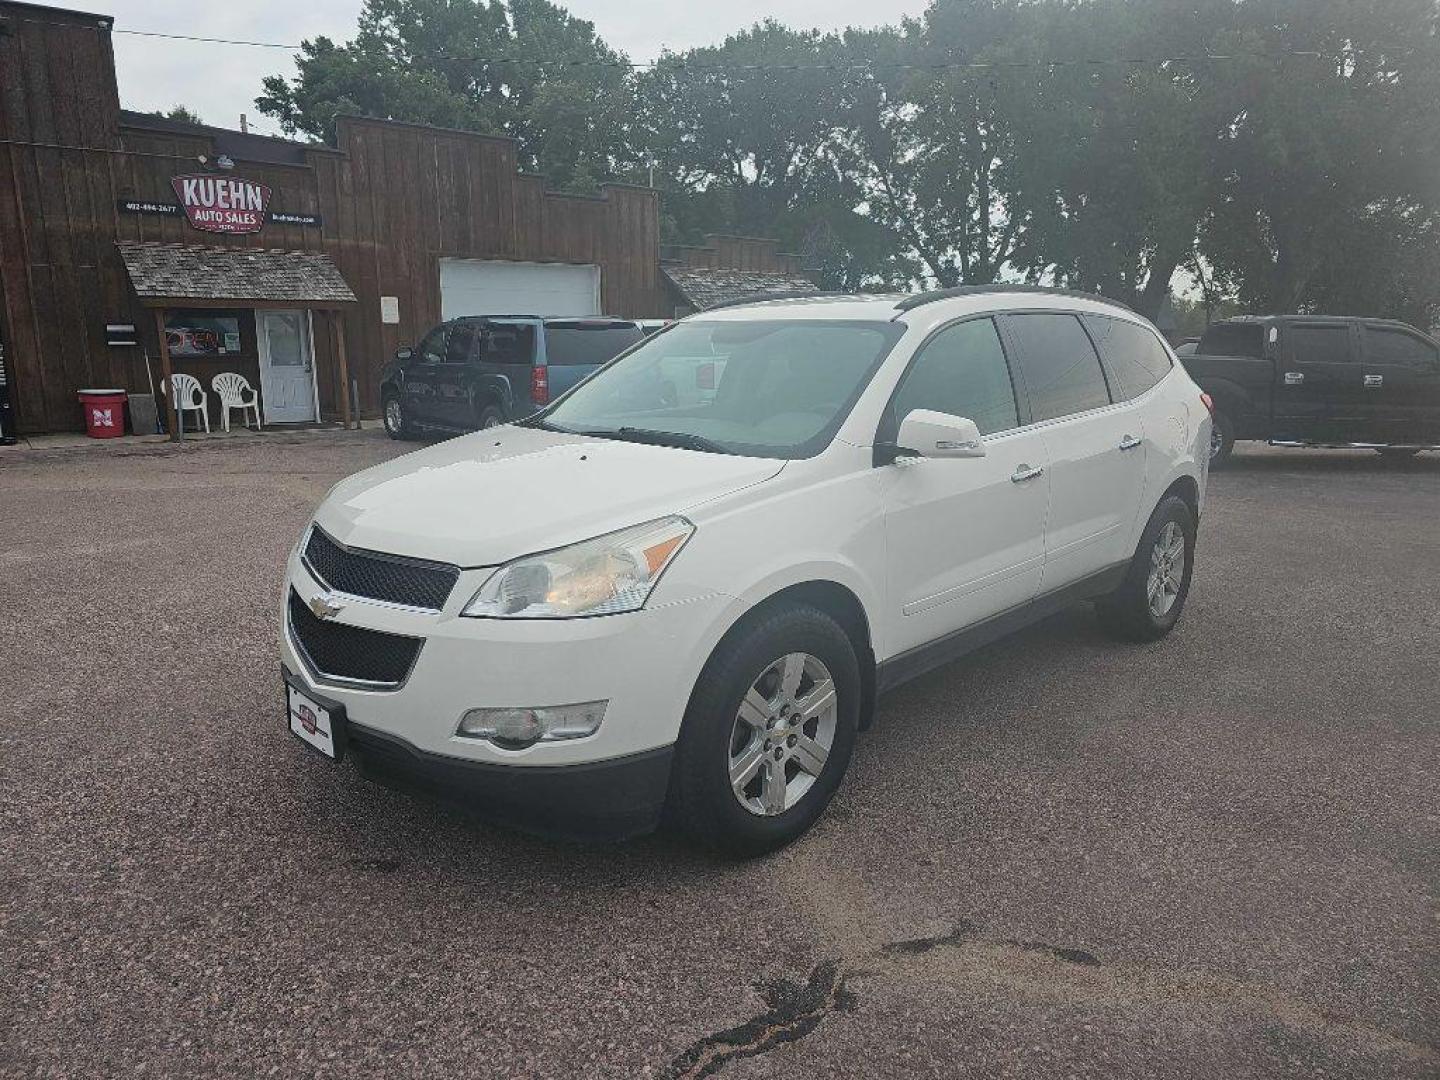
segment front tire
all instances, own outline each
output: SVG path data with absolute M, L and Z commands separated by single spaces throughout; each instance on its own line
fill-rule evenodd
M 860 693 L 859 664 L 850 638 L 831 616 L 805 604 L 785 603 L 767 609 L 727 637 L 708 661 L 692 694 L 677 745 L 667 812 L 669 823 L 699 845 L 745 857 L 771 852 L 802 836 L 823 813 L 846 772 L 858 728 Z
M 1106 632 L 1117 639 L 1135 642 L 1154 641 L 1166 636 L 1178 622 L 1187 598 L 1192 576 L 1196 531 L 1194 516 L 1188 504 L 1176 495 L 1164 498 L 1150 518 L 1121 585 L 1109 596 L 1096 603 L 1097 616 Z
M 416 438 L 416 432 L 400 397 L 393 394 L 385 398 L 382 405 L 382 412 L 385 430 L 389 437 L 396 440 L 407 441 Z

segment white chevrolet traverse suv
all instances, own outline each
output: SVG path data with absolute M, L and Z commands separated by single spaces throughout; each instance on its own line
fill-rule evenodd
M 871 722 L 878 693 L 1071 603 L 1093 600 L 1102 626 L 1117 638 L 1141 642 L 1169 633 L 1187 601 L 1212 422 L 1208 402 L 1149 322 L 1098 297 L 997 285 L 904 297 L 799 297 L 740 304 L 694 315 L 645 340 L 528 420 L 438 444 L 349 477 L 329 493 L 289 559 L 281 645 L 291 730 L 331 759 L 354 754 L 367 770 L 464 795 L 519 826 L 572 833 L 639 834 L 665 818 L 700 843 L 756 854 L 792 841 L 819 818 L 843 778 L 858 731 Z

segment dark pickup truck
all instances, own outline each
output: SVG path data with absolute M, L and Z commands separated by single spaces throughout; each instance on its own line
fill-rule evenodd
M 1193 379 L 1213 398 L 1216 415 L 1211 447 L 1211 464 L 1222 464 L 1238 439 L 1290 444 L 1371 447 L 1388 456 L 1411 456 L 1423 449 L 1440 447 L 1440 343 L 1404 323 L 1374 319 L 1315 316 L 1247 316 L 1211 324 L 1201 339 L 1195 354 L 1179 358 Z

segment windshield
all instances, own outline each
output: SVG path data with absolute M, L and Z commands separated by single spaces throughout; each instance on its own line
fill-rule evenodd
M 876 369 L 905 327 L 890 322 L 771 320 L 738 321 L 685 321 L 651 338 L 565 396 L 539 418 L 542 424 L 568 431 L 674 444 L 698 449 L 779 458 L 809 457 L 826 447 Z

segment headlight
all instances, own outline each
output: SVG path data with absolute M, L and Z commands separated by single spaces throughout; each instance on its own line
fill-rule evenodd
M 518 559 L 497 569 L 485 582 L 462 612 L 464 616 L 498 618 L 563 618 L 628 612 L 641 609 L 666 567 L 693 533 L 695 527 L 683 517 L 669 517 L 609 534 L 560 549 Z

